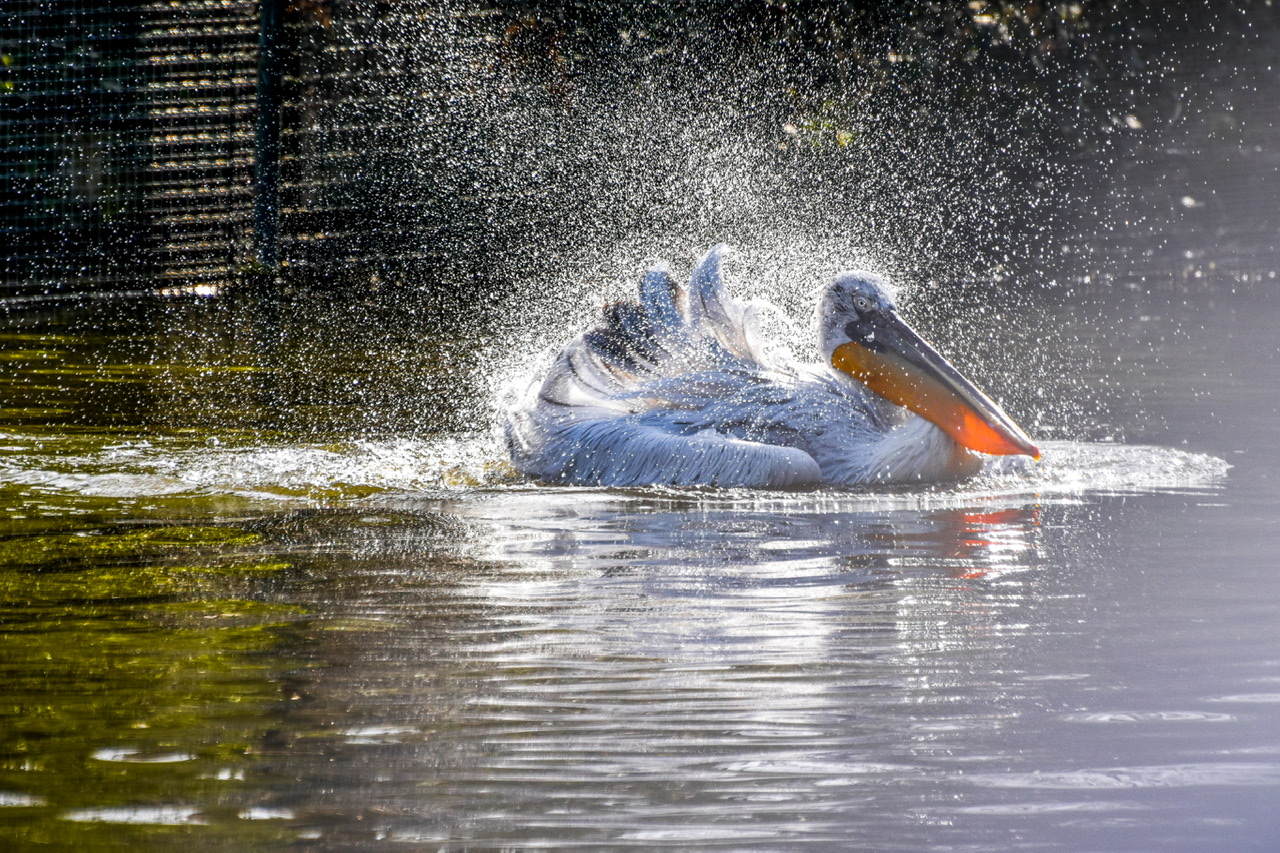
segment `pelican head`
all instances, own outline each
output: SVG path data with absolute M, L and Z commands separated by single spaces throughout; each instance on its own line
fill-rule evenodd
M 1039 458 L 1039 450 L 999 406 L 969 381 L 901 318 L 884 280 L 867 272 L 847 272 L 837 275 L 823 293 L 819 308 L 819 341 L 827 363 L 854 378 L 879 395 L 931 421 L 964 448 L 988 454 L 999 455 L 1023 454 Z

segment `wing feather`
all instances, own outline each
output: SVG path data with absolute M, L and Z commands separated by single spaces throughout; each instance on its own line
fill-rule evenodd
M 688 324 L 681 304 L 684 300 L 683 289 L 672 278 L 666 264 L 660 264 L 649 270 L 640 282 L 639 295 L 641 312 L 648 324 L 646 332 L 660 342 L 664 337 L 676 340 L 687 338 Z
M 650 269 L 640 283 L 637 300 L 608 305 L 599 324 L 571 341 L 557 357 L 542 384 L 531 386 L 507 412 L 506 437 L 514 465 L 524 474 L 544 481 L 616 486 L 648 484 L 783 487 L 821 482 L 830 454 L 821 437 L 834 427 L 851 437 L 868 434 L 869 424 L 857 388 L 791 364 L 789 358 L 767 351 L 757 343 L 755 306 L 737 301 L 726 289 L 722 270 L 728 247 L 716 246 L 697 263 L 687 290 L 675 282 L 665 265 Z
M 724 243 L 712 248 L 696 265 L 692 274 L 689 289 L 689 324 L 699 331 L 719 357 L 726 360 L 758 361 L 758 354 L 749 342 L 750 335 L 746 327 L 750 319 L 745 307 L 728 293 L 724 283 L 723 264 L 730 250 Z
M 550 432 L 536 459 L 517 460 L 518 467 L 543 481 L 609 486 L 667 485 L 680 486 L 700 485 L 726 487 L 780 488 L 819 483 L 822 473 L 813 458 L 798 448 L 775 446 L 726 436 L 708 428 L 686 434 L 675 431 L 675 423 L 648 423 L 634 419 L 595 419 L 570 422 Z

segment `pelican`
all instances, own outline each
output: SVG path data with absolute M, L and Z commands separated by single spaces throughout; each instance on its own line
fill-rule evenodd
M 821 291 L 816 332 L 823 365 L 801 364 L 761 339 L 758 320 L 762 304 L 736 300 L 726 289 L 722 272 L 727 246 L 715 246 L 696 264 L 687 288 L 677 284 L 664 264 L 650 269 L 640 282 L 638 300 L 606 305 L 601 322 L 574 339 L 559 353 L 542 381 L 531 383 L 506 410 L 505 437 L 514 467 L 527 477 L 550 483 L 608 486 L 652 485 L 783 488 L 945 481 L 969 477 L 982 467 L 984 454 L 1040 456 L 1037 447 L 1000 407 L 965 378 L 902 319 L 883 279 L 869 272 L 841 272 Z

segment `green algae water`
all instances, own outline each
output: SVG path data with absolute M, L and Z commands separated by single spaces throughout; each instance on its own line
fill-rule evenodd
M 1036 844 L 1193 849 L 1220 843 L 1261 851 L 1276 837 L 1269 806 L 1280 783 L 1274 633 L 1280 589 L 1272 564 L 1277 467 L 1265 450 L 1279 389 L 1265 343 L 1279 307 L 1271 290 L 1233 274 L 1234 289 L 1190 344 L 1179 331 L 1204 317 L 1178 288 L 1097 297 L 1115 313 L 1150 317 L 1141 337 L 1114 337 L 1083 319 L 1069 330 L 1096 352 L 1143 365 L 1103 426 L 1125 439 L 1047 440 L 1042 463 L 942 489 L 791 493 L 546 488 L 514 479 L 486 413 L 482 345 L 468 352 L 442 312 L 412 312 L 402 299 L 353 306 L 325 296 L 266 299 L 232 292 L 201 299 L 100 302 L 5 316 L 0 495 L 5 511 L 0 549 L 0 837 L 18 848 L 370 849 L 392 843 L 445 848 L 823 848 L 853 840 L 876 850 Z

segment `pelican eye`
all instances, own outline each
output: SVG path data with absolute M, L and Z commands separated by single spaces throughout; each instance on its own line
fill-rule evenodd
M 863 313 L 869 311 L 873 308 L 873 302 L 868 298 L 861 295 L 855 295 L 853 298 L 853 304 L 855 308 L 859 313 Z

